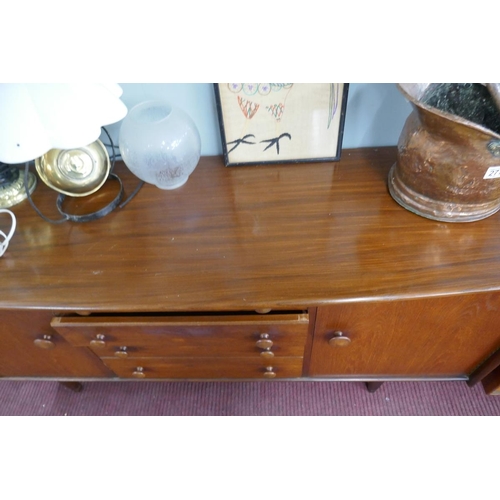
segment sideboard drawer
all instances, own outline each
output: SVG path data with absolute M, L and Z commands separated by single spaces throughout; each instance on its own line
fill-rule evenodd
M 226 357 L 253 356 L 262 353 L 279 356 L 303 356 L 308 327 L 308 314 L 273 314 L 271 315 L 188 316 L 94 317 L 54 317 L 51 323 L 52 327 L 74 346 L 89 347 L 100 357 L 134 358 L 139 357 Z
M 302 376 L 303 357 L 277 357 L 268 363 L 263 363 L 258 357 L 246 358 L 198 358 L 145 358 L 127 359 L 103 358 L 102 360 L 119 378 L 150 379 L 255 379 L 269 380 L 283 378 L 297 378 Z

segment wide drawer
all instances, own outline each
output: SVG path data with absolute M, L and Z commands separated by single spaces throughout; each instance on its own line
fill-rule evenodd
M 179 316 L 171 317 L 159 316 L 129 317 L 125 316 L 93 317 L 54 317 L 50 325 L 69 342 L 74 346 L 89 347 L 101 357 L 188 357 L 227 357 L 250 356 L 260 352 L 278 356 L 303 356 L 308 327 L 308 314 L 276 314 L 272 315 L 197 316 Z
M 258 357 L 246 358 L 198 358 L 143 358 L 129 359 L 103 358 L 102 361 L 115 373 L 121 378 L 148 379 L 261 379 L 297 378 L 302 376 L 303 357 L 288 357 L 274 358 L 271 364 L 262 363 Z

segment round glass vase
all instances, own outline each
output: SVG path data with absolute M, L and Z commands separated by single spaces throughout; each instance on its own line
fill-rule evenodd
M 185 184 L 199 162 L 201 151 L 201 142 L 199 132 L 194 122 L 187 113 L 163 101 L 146 101 L 132 108 L 122 122 L 119 135 L 119 147 L 122 158 L 125 164 L 139 179 L 163 189 L 175 189 Z

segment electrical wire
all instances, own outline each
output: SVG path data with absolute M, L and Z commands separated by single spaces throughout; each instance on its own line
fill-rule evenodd
M 0 257 L 5 253 L 8 247 L 10 241 L 13 236 L 16 229 L 16 218 L 13 212 L 9 210 L 5 209 L 0 209 L 0 213 L 5 213 L 11 216 L 12 222 L 11 228 L 8 234 L 0 230 L 0 237 L 4 240 L 0 242 Z
M 115 149 L 119 146 L 115 146 L 111 137 L 109 133 L 105 127 L 102 127 L 102 129 L 105 133 L 109 139 L 110 143 L 109 145 L 105 144 L 104 145 L 112 148 L 111 165 L 110 171 L 112 174 L 115 165 L 116 159 L 116 154 Z

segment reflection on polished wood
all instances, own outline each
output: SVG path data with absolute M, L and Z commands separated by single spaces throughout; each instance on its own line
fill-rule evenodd
M 146 184 L 131 203 L 100 220 L 89 223 L 66 223 L 54 226 L 42 221 L 26 202 L 14 207 L 19 228 L 0 264 L 0 307 L 54 307 L 89 312 L 120 310 L 161 311 L 278 309 L 319 305 L 350 299 L 395 298 L 494 290 L 500 288 L 500 216 L 468 224 L 441 223 L 424 219 L 401 208 L 387 193 L 387 174 L 396 157 L 395 147 L 376 149 L 344 150 L 341 162 L 227 168 L 219 157 L 204 157 L 186 185 L 174 191 L 164 191 Z M 43 212 L 56 218 L 55 194 L 41 184 L 32 197 Z M 116 170 L 123 179 L 127 196 L 136 186 L 136 181 L 120 163 Z

